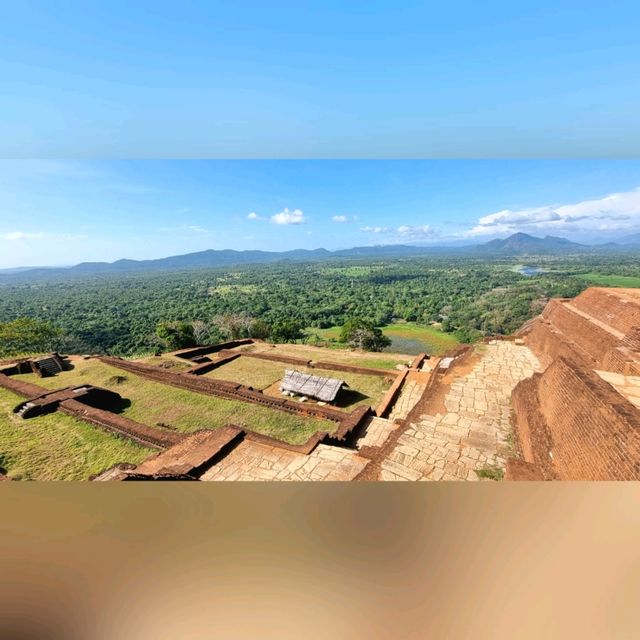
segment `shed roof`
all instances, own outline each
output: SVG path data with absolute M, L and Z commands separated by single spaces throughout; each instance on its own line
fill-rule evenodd
M 331 402 L 335 399 L 339 391 L 345 384 L 344 380 L 316 376 L 309 374 L 293 370 L 286 370 L 285 375 L 280 386 L 281 391 L 287 391 L 315 398 L 322 401 Z

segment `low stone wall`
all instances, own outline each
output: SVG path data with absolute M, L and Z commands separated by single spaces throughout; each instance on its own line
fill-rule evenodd
M 425 353 L 419 353 L 413 360 L 410 366 L 411 369 L 420 369 L 422 366 L 424 362 L 428 357 L 429 356 Z
M 387 412 L 398 396 L 408 374 L 410 370 L 405 368 L 396 378 L 396 379 L 379 404 L 375 411 L 376 416 L 380 417 L 384 417 Z
M 640 480 L 640 411 L 594 372 L 567 358 L 559 357 L 544 372 L 518 384 L 512 396 L 515 412 L 515 428 L 519 446 L 523 459 L 539 468 L 544 476 L 567 480 Z
M 246 339 L 241 339 L 220 343 L 215 345 L 211 345 L 191 348 L 170 352 L 170 355 L 189 360 L 199 356 L 203 356 L 218 352 L 223 350 L 236 348 L 240 346 L 254 344 L 255 340 L 248 338 Z
M 0 386 L 21 396 L 27 398 L 35 397 L 50 392 L 50 390 L 31 383 L 19 380 L 0 373 Z
M 315 368 L 332 370 L 367 375 L 382 377 L 390 377 L 399 375 L 399 370 L 388 370 L 357 366 L 327 361 L 312 361 L 311 366 Z
M 303 367 L 311 367 L 311 360 L 307 359 L 298 358 L 281 354 L 258 353 L 252 352 L 247 352 L 242 356 L 270 361 L 280 362 Z
M 185 436 L 181 433 L 164 430 L 139 423 L 123 416 L 89 406 L 78 401 L 69 399 L 61 402 L 58 410 L 67 414 L 113 433 L 127 437 L 143 445 L 158 448 L 170 447 L 181 441 Z
M 215 360 L 198 365 L 184 372 L 185 373 L 193 375 L 202 375 L 222 366 L 240 357 L 243 354 L 236 352 L 232 352 Z

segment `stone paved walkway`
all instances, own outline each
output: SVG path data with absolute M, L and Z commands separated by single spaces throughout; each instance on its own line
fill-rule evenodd
M 245 441 L 199 478 L 204 481 L 256 480 L 307 481 L 344 481 L 351 480 L 363 470 L 369 461 L 359 456 L 355 452 L 322 444 L 318 445 L 310 455 L 300 453 L 251 441 Z
M 476 471 L 488 466 L 504 468 L 503 450 L 510 432 L 511 392 L 517 383 L 540 369 L 539 362 L 528 348 L 506 341 L 498 341 L 486 345 L 480 359 L 471 372 L 452 382 L 444 401 L 446 412 L 423 415 L 400 437 L 394 451 L 382 462 L 381 480 L 478 480 Z
M 403 419 L 407 417 L 409 413 L 421 398 L 426 386 L 414 380 L 408 380 L 402 387 L 401 392 L 394 405 L 391 413 L 389 416 L 389 420 L 393 421 L 397 419 Z
M 373 447 L 375 448 L 382 447 L 390 436 L 399 426 L 390 420 L 382 418 L 376 417 L 368 423 L 365 433 L 356 441 L 356 449 L 359 450 L 365 447 Z

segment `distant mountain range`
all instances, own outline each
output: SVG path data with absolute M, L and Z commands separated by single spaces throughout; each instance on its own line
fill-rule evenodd
M 102 262 L 86 262 L 69 267 L 14 268 L 0 271 L 1 278 L 18 277 L 24 279 L 41 276 L 92 275 L 174 270 L 283 262 L 308 262 L 332 259 L 399 257 L 415 257 L 432 255 L 473 256 L 498 255 L 502 256 L 547 255 L 625 251 L 640 249 L 640 234 L 626 238 L 618 243 L 595 245 L 580 244 L 560 237 L 548 236 L 541 238 L 522 233 L 516 233 L 504 239 L 495 239 L 482 244 L 459 246 L 438 246 L 386 245 L 359 247 L 334 251 L 323 249 L 310 250 L 300 249 L 282 252 L 221 250 L 210 250 L 151 260 L 139 260 L 122 259 L 112 263 Z

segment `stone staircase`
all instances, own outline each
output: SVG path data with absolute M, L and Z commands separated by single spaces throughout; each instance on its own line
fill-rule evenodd
M 62 371 L 64 371 L 59 358 L 52 354 L 52 355 L 44 357 L 34 361 L 36 367 L 40 376 L 45 377 L 53 376 Z

